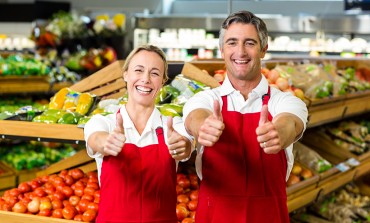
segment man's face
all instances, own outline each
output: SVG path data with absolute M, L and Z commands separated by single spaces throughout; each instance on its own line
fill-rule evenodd
M 253 80 L 261 74 L 260 70 L 261 68 L 261 60 L 265 55 L 267 47 L 261 51 L 261 46 L 256 28 L 252 24 L 234 23 L 229 26 L 225 33 L 223 41 L 223 49 L 221 49 L 221 53 L 223 58 L 224 58 L 228 74 L 231 81 L 235 79 L 242 80 Z

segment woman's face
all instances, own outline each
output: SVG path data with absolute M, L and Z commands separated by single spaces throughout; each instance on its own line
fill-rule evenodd
M 156 96 L 159 91 L 163 85 L 164 79 L 164 63 L 160 56 L 157 53 L 143 50 L 133 56 L 128 66 L 128 70 L 124 72 L 124 79 L 127 83 L 128 98 L 128 102 L 132 101 L 133 103 L 137 103 L 144 106 L 154 106 Z

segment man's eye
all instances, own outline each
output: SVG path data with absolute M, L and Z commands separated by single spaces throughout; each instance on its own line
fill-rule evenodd
M 231 42 L 227 42 L 227 45 L 232 46 L 233 46 L 237 43 L 233 41 Z
M 251 46 L 255 45 L 255 42 L 251 41 L 249 41 L 244 44 Z

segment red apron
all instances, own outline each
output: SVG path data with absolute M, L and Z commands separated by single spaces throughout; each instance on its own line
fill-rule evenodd
M 233 111 L 227 111 L 227 96 L 222 96 L 223 104 L 222 111 L 225 128 L 218 142 L 212 147 L 208 147 L 204 149 L 202 161 L 202 172 L 203 178 L 200 185 L 199 198 L 196 215 L 196 223 L 289 223 L 289 216 L 287 207 L 286 186 L 285 176 L 286 178 L 287 162 L 285 153 L 283 150 L 276 154 L 266 154 L 259 145 L 255 131 L 259 123 L 260 112 L 243 114 Z M 270 87 L 267 94 L 263 96 L 263 104 L 267 104 L 270 96 Z M 269 113 L 269 120 L 273 119 Z
M 143 222 L 170 223 L 177 223 L 176 208 L 177 197 L 176 190 L 176 166 L 175 161 L 171 156 L 165 143 L 162 128 L 156 129 L 158 144 L 150 145 L 140 148 L 133 144 L 126 143 L 118 156 L 106 156 L 103 160 L 101 175 L 101 197 L 99 205 L 99 212 L 96 221 L 98 223 L 139 223 Z

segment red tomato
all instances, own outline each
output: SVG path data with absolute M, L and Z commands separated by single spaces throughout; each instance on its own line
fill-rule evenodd
M 64 193 L 60 191 L 56 191 L 53 195 L 52 193 L 52 198 L 55 199 L 61 200 L 61 201 L 65 200 L 66 197 Z
M 186 207 L 185 207 L 181 205 L 177 205 L 176 208 L 176 212 L 177 218 L 180 222 L 181 221 L 189 215 L 189 212 Z
M 176 185 L 176 189 L 177 195 L 185 193 L 184 192 L 184 188 L 179 185 Z
M 93 210 L 97 212 L 98 212 L 99 206 L 98 204 L 94 202 L 90 202 L 87 207 L 87 210 Z
M 193 219 L 188 217 L 189 218 L 185 218 L 180 222 L 183 223 L 194 223 Z
M 182 178 L 180 178 L 177 182 L 177 184 L 185 189 L 189 188 L 190 186 L 190 180 L 188 178 L 184 177 Z
M 70 220 L 74 218 L 77 213 L 77 210 L 72 206 L 67 206 L 63 208 L 62 213 L 64 218 L 68 220 Z
M 88 210 L 84 212 L 82 216 L 82 220 L 85 222 L 90 222 L 94 221 L 94 218 L 95 220 L 97 214 L 96 211 L 92 210 Z
M 177 196 L 177 202 L 180 203 L 188 203 L 189 201 L 190 200 L 188 195 L 184 194 L 181 194 Z
M 40 184 L 42 183 L 37 182 L 39 181 L 33 180 L 28 183 L 31 187 L 33 191 L 34 190 L 42 185 Z
M 190 199 L 193 200 L 198 200 L 198 195 L 199 191 L 197 190 L 192 190 L 189 195 Z
M 9 190 L 9 195 L 14 197 L 18 197 L 21 193 L 19 189 L 17 188 L 13 188 Z
M 45 193 L 49 195 L 53 195 L 55 192 L 56 191 L 54 187 L 53 186 L 51 187 L 44 187 L 44 189 Z
M 198 201 L 199 200 L 192 200 L 188 202 L 187 205 L 190 211 L 195 211 L 197 207 Z
M 38 214 L 36 215 L 45 216 L 51 216 L 52 214 L 52 213 L 51 209 L 43 209 L 45 210 L 40 210 Z
M 58 209 L 54 209 L 52 212 L 52 213 L 51 217 L 56 218 L 61 218 L 59 219 L 63 218 L 63 212 L 62 214 L 63 210 L 62 208 L 56 208 Z
M 74 191 L 74 194 L 80 197 L 82 197 L 84 193 L 84 187 L 78 186 L 77 185 Z
M 63 194 L 68 198 L 74 194 L 74 192 L 71 187 L 67 186 L 64 186 L 62 189 Z
M 47 195 L 45 191 L 42 189 L 44 188 L 38 187 L 36 188 L 35 188 L 33 192 L 34 192 L 36 196 L 41 197 L 45 197 Z
M 85 212 L 87 209 L 88 205 L 90 202 L 89 200 L 81 199 L 78 204 L 80 211 Z
M 74 184 L 75 182 L 75 181 L 72 176 L 68 175 L 66 175 L 64 179 L 66 185 L 70 186 Z
M 99 188 L 99 184 L 96 182 L 87 182 L 86 188 L 87 187 L 91 187 L 95 189 L 96 190 L 100 189 Z
M 52 209 L 61 209 L 65 206 L 63 206 L 63 202 L 61 200 L 55 199 L 51 201 Z
M 94 196 L 89 194 L 84 194 L 81 198 L 81 199 L 85 199 L 90 201 L 94 201 Z
M 79 168 L 75 168 L 75 169 L 70 170 L 70 175 L 74 178 L 72 179 L 78 180 L 84 177 L 85 176 L 84 172 L 80 169 Z
M 21 182 L 18 186 L 18 190 L 22 193 L 30 192 L 32 189 L 30 185 L 28 183 L 24 182 L 22 184 Z
M 52 182 L 55 187 L 57 187 L 59 185 L 63 185 L 63 187 L 65 183 L 63 178 L 59 176 L 56 176 L 54 177 Z
M 94 194 L 96 190 L 97 189 L 95 189 L 91 187 L 85 187 L 84 191 L 84 195 L 85 194 L 89 195 L 94 196 Z
M 74 216 L 76 217 L 73 218 L 74 221 L 78 221 L 82 222 L 83 221 L 82 214 L 78 214 Z
M 80 200 L 80 197 L 75 195 L 72 195 L 69 199 L 69 203 L 73 206 L 77 206 Z

